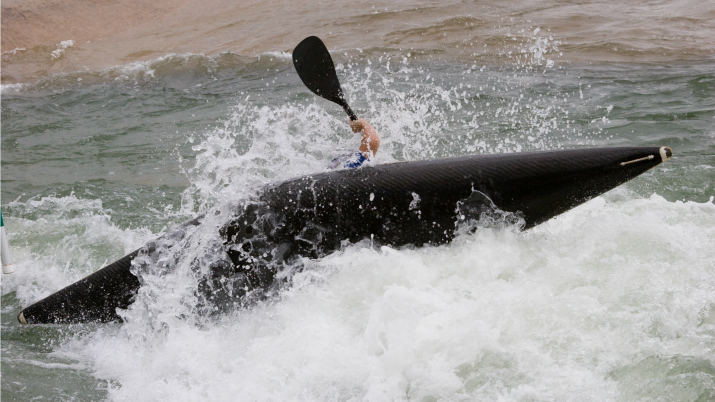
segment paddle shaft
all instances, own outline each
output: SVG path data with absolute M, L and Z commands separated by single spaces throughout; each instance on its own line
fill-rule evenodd
M 359 119 L 358 118 L 347 103 L 343 104 L 345 105 L 341 105 L 346 113 L 347 113 L 351 121 L 355 121 Z

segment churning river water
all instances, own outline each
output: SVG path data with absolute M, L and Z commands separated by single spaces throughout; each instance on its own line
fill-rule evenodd
M 322 171 L 339 151 L 356 149 L 358 142 L 340 108 L 311 94 L 295 75 L 289 50 L 307 34 L 286 37 L 286 44 L 257 52 L 174 53 L 104 68 L 36 74 L 28 81 L 9 80 L 2 88 L 2 209 L 16 273 L 2 276 L 2 401 L 100 401 L 358 401 L 715 401 L 715 64 L 712 41 L 687 32 L 712 32 L 712 23 L 685 16 L 667 23 L 648 17 L 639 20 L 632 41 L 611 35 L 626 28 L 593 22 L 577 41 L 604 55 L 620 45 L 633 56 L 603 61 L 568 40 L 576 28 L 562 28 L 549 8 L 521 16 L 511 2 L 511 14 L 486 20 L 469 17 L 438 18 L 431 8 L 416 16 L 402 9 L 412 28 L 391 42 L 388 19 L 357 19 L 382 33 L 340 48 L 340 25 L 316 31 L 330 48 L 351 107 L 382 134 L 383 143 L 374 164 L 475 154 L 603 146 L 670 146 L 673 159 L 628 183 L 526 232 L 510 226 L 481 228 L 444 246 L 394 249 L 359 242 L 318 260 L 310 260 L 279 299 L 215 317 L 198 316 L 190 306 L 197 279 L 179 275 L 145 278 L 146 286 L 119 324 L 21 326 L 14 317 L 24 307 L 85 276 L 166 232 L 171 226 L 251 195 L 264 184 Z M 57 37 L 57 45 L 2 54 L 9 66 L 24 52 L 49 64 L 72 55 L 79 45 Z M 588 3 L 582 22 L 605 18 L 596 3 Z M 653 2 L 639 2 L 644 9 L 659 10 Z M 197 245 L 195 254 L 211 252 Z

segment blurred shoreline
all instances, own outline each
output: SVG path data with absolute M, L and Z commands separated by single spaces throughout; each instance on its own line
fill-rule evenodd
M 413 57 L 446 59 L 458 62 L 472 62 L 477 58 L 486 63 L 500 64 L 512 57 L 513 45 L 532 38 L 530 46 L 538 46 L 541 37 L 570 63 L 632 63 L 667 64 L 675 62 L 713 60 L 715 56 L 715 3 L 692 1 L 657 3 L 651 1 L 619 2 L 586 2 L 578 4 L 564 4 L 554 1 L 505 1 L 495 8 L 487 3 L 460 1 L 333 2 L 249 1 L 210 0 L 202 2 L 191 0 L 132 0 L 117 2 L 106 0 L 7 0 L 2 2 L 2 84 L 27 83 L 55 74 L 79 71 L 95 71 L 139 61 L 151 60 L 170 54 L 197 54 L 210 55 L 226 52 L 251 57 L 268 52 L 289 52 L 303 38 L 310 35 L 322 36 L 331 51 L 375 50 L 385 54 L 411 52 Z

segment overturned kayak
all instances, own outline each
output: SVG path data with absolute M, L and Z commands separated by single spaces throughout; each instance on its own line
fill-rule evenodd
M 494 219 L 529 229 L 627 181 L 671 158 L 673 152 L 667 147 L 626 147 L 565 150 L 475 156 L 387 164 L 353 170 L 334 171 L 307 176 L 265 187 L 255 199 L 241 205 L 219 231 L 223 244 L 219 257 L 210 266 L 209 274 L 200 279 L 197 291 L 204 295 L 202 300 L 218 311 L 241 306 L 279 285 L 285 275 L 277 275 L 299 257 L 318 258 L 339 249 L 344 241 L 356 242 L 369 238 L 376 244 L 398 247 L 406 245 L 443 244 L 453 240 L 460 225 Z M 142 282 L 131 271 L 137 257 L 155 252 L 154 242 L 22 310 L 17 319 L 23 324 L 105 322 L 121 320 L 116 309 L 126 309 L 133 301 Z M 174 235 L 183 233 L 183 228 L 201 224 L 201 217 L 174 229 Z

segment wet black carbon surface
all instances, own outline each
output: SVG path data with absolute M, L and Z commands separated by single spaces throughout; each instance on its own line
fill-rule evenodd
M 205 302 L 224 308 L 244 304 L 240 299 L 278 287 L 275 278 L 282 266 L 299 256 L 317 258 L 339 249 L 342 241 L 356 242 L 369 237 L 378 244 L 397 246 L 447 243 L 454 237 L 459 222 L 479 219 L 481 215 L 497 211 L 517 217 L 526 230 L 564 212 L 637 176 L 663 162 L 661 151 L 671 155 L 670 150 L 656 147 L 630 147 L 626 148 L 602 148 L 472 156 L 381 165 L 354 170 L 342 170 L 303 177 L 265 188 L 256 201 L 248 203 L 220 230 L 227 256 L 211 267 L 211 274 L 199 282 L 199 291 L 205 294 Z M 125 308 L 132 303 L 140 282 L 131 272 L 132 260 L 141 253 L 151 253 L 150 246 L 130 254 L 85 278 L 24 309 L 19 317 L 21 322 L 42 323 L 106 322 L 120 320 L 116 308 Z M 184 225 L 197 225 L 199 218 Z

